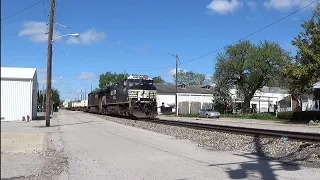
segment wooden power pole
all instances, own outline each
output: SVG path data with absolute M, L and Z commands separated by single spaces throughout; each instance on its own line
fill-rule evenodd
M 45 95 L 44 91 L 44 87 L 43 85 L 42 96 L 42 112 L 44 112 L 44 106 L 45 102 L 44 104 Z
M 52 69 L 52 44 L 53 32 L 54 14 L 55 4 L 55 0 L 51 0 L 50 5 L 50 9 L 49 26 L 48 31 L 49 29 L 48 36 L 48 43 L 47 62 L 47 71 L 46 90 L 46 127 L 49 127 L 50 125 L 50 112 L 52 104 L 51 101 L 51 97 L 52 91 L 51 87 Z
M 177 95 L 178 91 L 178 64 L 179 58 L 177 53 L 176 55 L 176 80 L 175 84 L 176 88 L 175 98 L 176 110 L 176 116 L 178 116 L 178 93 Z

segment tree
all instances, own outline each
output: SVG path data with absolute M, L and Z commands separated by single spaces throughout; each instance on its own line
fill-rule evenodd
M 296 38 L 292 41 L 292 45 L 296 46 L 298 49 L 297 55 L 295 57 L 291 62 L 291 63 L 286 66 L 283 71 L 283 75 L 285 78 L 286 85 L 292 95 L 293 99 L 301 99 L 301 95 L 310 91 L 312 85 L 318 81 L 320 77 L 320 41 L 320 20 L 319 22 L 320 14 L 320 5 L 319 2 L 313 12 L 312 18 L 303 23 L 302 26 L 304 28 L 304 32 L 300 32 Z
M 61 103 L 60 97 L 60 93 L 59 93 L 58 89 L 52 88 L 52 102 L 54 103 L 53 105 L 53 109 L 56 110 L 57 110 L 57 107 L 59 107 Z M 39 93 L 38 101 L 38 105 L 41 106 L 43 105 L 45 108 L 46 100 L 46 92 L 43 93 L 42 91 L 41 93 Z M 43 97 L 44 99 L 44 105 L 43 102 Z
M 228 88 L 223 86 L 224 85 L 217 85 L 214 87 L 213 94 L 213 103 L 214 109 L 220 112 L 224 113 L 226 109 L 226 105 L 229 104 L 231 104 L 232 100 L 232 99 L 229 93 L 229 89 Z
M 205 75 L 200 73 L 196 73 L 191 71 L 179 70 L 178 73 L 178 84 L 195 85 L 203 85 L 205 83 L 206 79 Z M 176 75 L 173 75 L 174 83 L 176 80 Z
M 163 80 L 161 76 L 157 76 L 152 78 L 154 82 L 154 83 L 158 83 L 162 84 L 166 83 L 164 79 Z
M 289 53 L 282 49 L 279 44 L 267 41 L 261 42 L 257 45 L 251 44 L 251 41 L 240 41 L 238 44 L 227 46 L 225 52 L 217 54 L 217 62 L 215 69 L 214 79 L 217 86 L 223 87 L 223 91 L 229 92 L 230 89 L 236 87 L 243 97 L 243 112 L 250 112 L 250 102 L 256 91 L 266 85 L 271 86 L 278 82 L 281 73 L 281 69 L 287 65 L 290 59 Z
M 118 83 L 123 80 L 129 76 L 127 73 L 121 73 L 117 74 L 117 73 L 106 72 L 105 74 L 101 74 L 99 78 L 99 88 L 104 88 L 109 87 L 117 83 Z

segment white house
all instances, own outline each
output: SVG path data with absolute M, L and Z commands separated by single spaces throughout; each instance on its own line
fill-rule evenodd
M 313 92 L 309 94 L 304 95 L 302 98 L 302 111 L 320 111 L 320 81 L 316 83 L 315 83 L 313 87 Z
M 287 90 L 282 89 L 277 87 L 266 87 L 266 86 L 256 91 L 253 97 L 250 102 L 250 107 L 257 110 L 255 111 L 258 112 L 274 112 L 274 106 L 279 104 L 277 103 L 290 95 Z M 240 100 L 237 100 L 236 89 L 231 89 L 230 92 L 232 99 L 237 103 L 241 103 L 244 101 Z M 291 106 L 287 107 L 285 108 L 290 108 L 291 111 Z
M 28 115 L 33 120 L 37 115 L 37 111 L 38 89 L 38 85 L 36 69 L 34 68 L 29 68 L 7 67 L 1 67 L 1 121 L 13 121 L 18 120 L 18 121 L 23 119 L 23 116 L 27 120 Z
M 196 114 L 199 109 L 202 108 L 211 108 L 212 106 L 213 98 L 212 93 L 212 89 L 210 86 L 190 85 L 185 85 L 183 84 L 178 86 L 178 94 L 177 92 L 178 98 L 178 105 L 179 103 L 178 110 L 179 114 L 181 113 L 192 114 Z M 161 113 L 161 106 L 170 107 L 175 107 L 175 98 L 176 86 L 171 84 L 161 84 L 155 83 L 154 85 L 156 86 L 157 90 L 157 101 L 158 113 Z M 173 108 L 173 112 L 175 112 L 175 109 Z

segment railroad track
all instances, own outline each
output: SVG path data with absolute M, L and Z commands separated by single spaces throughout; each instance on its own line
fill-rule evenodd
M 264 129 L 260 128 L 256 128 L 242 127 L 232 126 L 222 125 L 210 124 L 195 122 L 190 122 L 175 120 L 165 120 L 157 118 L 153 119 L 132 119 L 126 118 L 126 119 L 138 121 L 152 122 L 155 123 L 168 125 L 179 126 L 197 129 L 203 130 L 218 131 L 222 132 L 240 134 L 254 136 L 264 137 L 283 138 L 290 140 L 303 141 L 320 142 L 320 133 L 316 133 L 312 132 L 308 133 L 291 131 L 281 130 Z M 124 117 L 112 116 L 111 117 L 123 118 Z M 102 116 L 107 116 L 105 115 L 99 115 Z
M 289 140 L 305 141 L 320 142 L 320 134 L 318 133 L 309 133 L 299 132 L 280 130 L 265 129 L 259 128 L 255 128 L 241 127 L 233 126 L 221 125 L 209 124 L 194 122 L 178 121 L 170 120 L 155 119 L 151 120 L 142 120 L 145 121 L 157 123 L 177 126 L 181 126 L 190 128 L 194 128 L 204 130 L 219 131 L 223 132 L 241 134 L 255 136 L 265 137 L 282 138 L 286 138 Z

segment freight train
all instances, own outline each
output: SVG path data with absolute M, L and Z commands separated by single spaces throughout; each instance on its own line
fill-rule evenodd
M 153 118 L 157 116 L 157 90 L 152 79 L 148 76 L 144 75 L 131 75 L 116 84 L 100 90 L 92 92 L 88 94 L 88 105 L 85 107 L 72 107 L 68 109 L 73 110 L 80 110 L 88 112 L 109 115 L 115 115 L 131 117 L 142 118 Z

